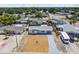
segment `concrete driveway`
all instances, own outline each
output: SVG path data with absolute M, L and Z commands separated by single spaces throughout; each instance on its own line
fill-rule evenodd
M 49 46 L 49 50 L 48 53 L 51 53 L 56 54 L 60 53 L 60 52 L 57 47 L 53 37 L 52 35 L 47 35 L 48 37 Z

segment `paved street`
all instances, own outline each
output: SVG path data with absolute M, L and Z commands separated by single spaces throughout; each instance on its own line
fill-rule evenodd
M 74 43 L 70 43 L 69 45 L 65 45 L 65 46 L 67 53 L 72 53 L 75 54 L 73 53 L 78 54 L 79 53 L 79 49 L 77 45 Z

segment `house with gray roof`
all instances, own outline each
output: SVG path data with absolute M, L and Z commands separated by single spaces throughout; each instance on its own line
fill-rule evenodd
M 75 26 L 69 24 L 65 24 L 63 25 L 57 25 L 56 28 L 58 31 L 59 32 L 64 31 L 62 32 L 67 32 L 71 38 L 75 37 L 79 37 L 79 30 L 77 30 Z
M 47 19 L 37 18 L 29 18 L 29 20 L 33 21 L 28 25 L 33 26 L 31 25 L 36 26 L 38 25 L 38 26 L 44 23 L 47 23 Z
M 73 32 L 78 33 L 78 32 L 73 25 L 68 24 L 65 24 L 61 25 L 56 25 L 56 28 L 60 28 L 65 32 Z
M 18 21 L 17 19 L 15 23 L 18 24 L 26 24 L 28 19 L 27 17 L 25 18 L 20 18 Z
M 0 28 L 0 34 L 5 34 L 4 30 L 6 30 L 12 32 L 14 33 L 8 33 L 11 34 L 19 34 L 23 33 L 26 29 L 27 28 L 23 25 L 24 26 L 17 24 L 19 25 L 12 25 L 4 26 Z
M 28 34 L 35 34 L 40 35 L 41 34 L 42 35 L 51 34 L 52 30 L 52 27 L 50 26 L 43 25 L 41 26 L 29 26 L 28 30 Z

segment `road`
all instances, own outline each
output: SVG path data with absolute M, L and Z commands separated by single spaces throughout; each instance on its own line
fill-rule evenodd
M 77 45 L 75 43 L 71 43 L 68 45 L 64 45 L 68 54 L 78 54 L 79 53 L 79 49 Z

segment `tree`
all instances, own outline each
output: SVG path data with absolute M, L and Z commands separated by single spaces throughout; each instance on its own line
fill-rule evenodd
M 75 14 L 78 18 L 79 16 L 79 12 L 76 12 Z
M 0 18 L 0 23 L 5 25 L 12 24 L 14 22 L 16 22 L 14 21 L 18 18 L 17 17 L 7 13 L 4 13 Z
M 73 15 L 70 19 L 69 17 L 70 24 L 73 24 L 77 22 L 77 18 L 76 15 Z
M 39 11 L 38 11 L 35 13 L 36 17 L 41 18 L 43 17 L 43 13 Z
M 19 15 L 15 18 L 20 19 L 22 17 Z
M 74 20 L 70 20 L 70 22 L 68 23 L 73 24 L 77 22 Z
M 4 31 L 6 39 L 8 38 L 9 35 L 10 37 L 10 31 L 5 29 L 2 31 Z
M 27 22 L 29 24 L 33 21 L 28 19 Z

